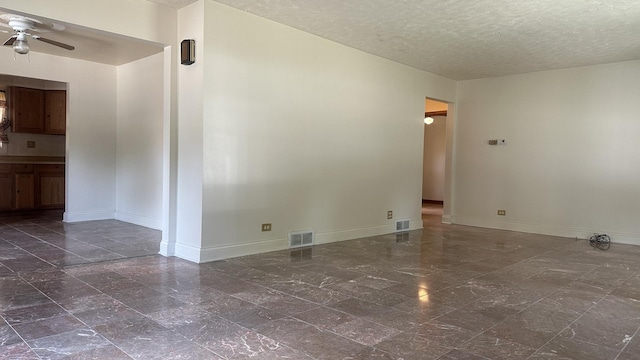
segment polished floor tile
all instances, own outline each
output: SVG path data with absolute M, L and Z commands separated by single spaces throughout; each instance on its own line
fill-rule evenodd
M 614 244 L 607 252 L 594 249 L 585 241 L 555 237 L 441 224 L 438 206 L 424 209 L 424 230 L 367 238 L 199 264 L 156 255 L 159 233 L 116 221 L 64 224 L 50 217 L 0 217 L 0 358 L 19 359 L 419 359 L 463 360 L 498 359 L 640 359 L 640 247 Z
M 65 223 L 61 222 L 62 212 L 57 210 L 41 213 L 14 215 L 6 213 L 0 216 L 0 275 L 4 268 L 17 272 L 27 272 L 37 270 L 52 270 L 67 266 L 158 254 L 161 237 L 161 232 L 115 220 L 91 221 L 80 223 Z

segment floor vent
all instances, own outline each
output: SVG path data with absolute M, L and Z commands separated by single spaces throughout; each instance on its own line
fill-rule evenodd
M 313 245 L 314 235 L 312 230 L 306 230 L 308 231 L 292 232 L 289 233 L 289 240 L 290 248 L 294 248 L 311 246 Z
M 406 219 L 402 220 L 397 220 L 396 223 L 396 232 L 408 231 L 410 227 L 410 221 L 409 219 Z

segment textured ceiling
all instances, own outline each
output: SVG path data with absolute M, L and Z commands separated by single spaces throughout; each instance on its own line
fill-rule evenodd
M 216 1 L 367 52 L 456 80 L 471 79 L 603 63 L 640 59 L 640 0 L 471 0 L 465 1 L 435 0 L 217 0 Z
M 456 80 L 461 80 L 613 62 L 640 59 L 640 0 L 377 0 L 216 0 L 216 1 L 367 52 Z M 53 39 L 75 45 L 77 49 L 70 53 L 46 44 L 31 42 L 35 51 L 113 64 L 120 64 L 161 51 L 160 45 L 148 43 L 82 28 L 65 23 L 67 29 L 63 32 L 46 35 Z M 180 8 L 197 0 L 148 0 L 175 8 Z

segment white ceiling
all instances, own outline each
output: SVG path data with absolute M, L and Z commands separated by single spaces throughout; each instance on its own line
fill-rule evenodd
M 73 58 L 114 65 L 120 65 L 163 51 L 162 45 L 114 34 L 96 30 L 22 13 L 17 13 L 13 11 L 0 8 L 0 14 L 11 14 L 22 15 L 46 23 L 50 23 L 64 26 L 64 30 L 60 31 L 40 32 L 32 32 L 45 38 L 75 46 L 75 50 L 70 51 L 29 38 L 30 52 L 37 52 Z M 4 22 L 0 20 L 0 45 L 12 35 L 12 29 Z
M 434 0 L 215 0 L 246 11 L 370 53 L 456 80 L 471 79 L 603 63 L 640 59 L 640 0 L 482 0 L 450 1 Z
M 449 1 L 435 0 L 215 0 L 222 3 L 361 50 L 417 68 L 457 80 L 461 80 L 613 62 L 640 59 L 640 0 L 481 0 Z M 67 24 L 67 30 L 47 36 L 55 40 L 69 43 L 77 47 L 72 54 L 41 42 L 32 46 L 33 50 L 106 63 L 120 64 L 161 51 L 161 45 L 120 37 Z M 148 0 L 153 2 L 176 8 L 195 2 L 195 0 Z

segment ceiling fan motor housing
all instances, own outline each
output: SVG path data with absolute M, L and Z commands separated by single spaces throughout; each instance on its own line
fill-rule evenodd
M 25 32 L 28 30 L 34 29 L 34 23 L 31 21 L 27 19 L 23 18 L 11 18 L 8 23 L 10 27 L 11 27 L 17 32 L 20 34 Z

